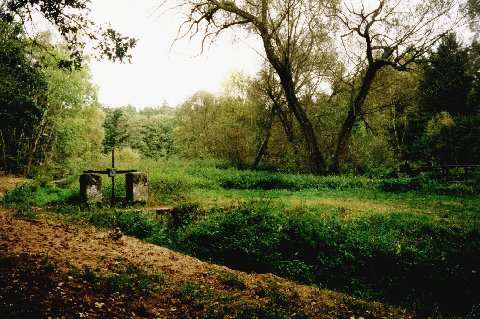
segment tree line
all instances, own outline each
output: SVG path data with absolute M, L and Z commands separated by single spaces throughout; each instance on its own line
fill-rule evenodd
M 0 7 L 0 120 L 1 170 L 29 174 L 45 166 L 66 173 L 109 151 L 113 147 L 127 147 L 144 156 L 155 159 L 174 157 L 211 159 L 227 162 L 238 167 L 259 168 L 325 174 L 355 171 L 360 172 L 379 167 L 391 168 L 405 161 L 444 164 L 478 164 L 480 139 L 480 44 L 476 41 L 479 10 L 477 1 L 403 1 L 383 0 L 357 3 L 327 0 L 222 1 L 214 0 L 176 1 L 175 10 L 186 10 L 186 21 L 179 28 L 179 38 L 201 36 L 205 42 L 220 36 L 225 29 L 237 28 L 262 40 L 264 65 L 255 77 L 235 72 L 226 80 L 222 93 L 197 92 L 176 107 L 163 106 L 138 110 L 131 106 L 113 109 L 98 105 L 95 88 L 91 83 L 82 38 L 73 35 L 84 31 L 88 39 L 97 41 L 97 55 L 123 61 L 129 59 L 129 50 L 136 40 L 121 36 L 116 30 L 97 28 L 87 19 L 88 1 L 69 1 L 57 6 L 47 2 L 9 0 Z M 54 46 L 50 33 L 43 33 L 33 38 L 26 35 L 24 27 L 32 9 L 39 11 L 57 27 L 66 42 Z M 474 40 L 467 43 L 453 32 L 469 22 Z

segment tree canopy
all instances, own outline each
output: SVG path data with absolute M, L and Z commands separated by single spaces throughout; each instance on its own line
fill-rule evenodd
M 65 67 L 81 67 L 85 54 L 85 48 L 88 41 L 93 46 L 96 58 L 107 58 L 111 60 L 117 60 L 121 62 L 129 61 L 131 57 L 129 50 L 136 45 L 136 39 L 124 36 L 114 29 L 108 26 L 102 25 L 97 25 L 88 17 L 89 11 L 90 0 L 5 0 L 0 6 L 0 20 L 7 22 L 14 22 L 27 28 L 29 24 L 33 22 L 36 17 L 40 16 L 47 20 L 58 32 L 66 43 L 69 50 L 69 57 L 59 60 L 59 65 Z M 42 47 L 45 43 L 39 43 L 33 38 L 33 43 Z

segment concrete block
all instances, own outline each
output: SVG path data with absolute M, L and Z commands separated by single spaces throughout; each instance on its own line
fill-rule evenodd
M 126 173 L 126 202 L 143 203 L 147 203 L 148 199 L 148 189 L 147 174 L 139 172 L 132 173 Z
M 102 204 L 102 180 L 100 175 L 91 173 L 87 173 L 80 176 L 80 195 L 82 203 L 95 203 Z

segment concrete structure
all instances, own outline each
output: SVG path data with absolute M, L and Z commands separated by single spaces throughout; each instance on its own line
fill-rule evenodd
M 145 173 L 137 172 L 126 173 L 126 201 L 128 202 L 141 203 L 145 204 L 148 200 L 148 189 L 147 176 Z
M 87 173 L 80 176 L 80 191 L 81 201 L 85 203 L 93 203 L 102 204 L 102 180 L 100 175 L 91 173 Z

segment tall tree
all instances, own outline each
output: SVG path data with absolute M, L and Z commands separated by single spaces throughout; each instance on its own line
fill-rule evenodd
M 327 0 L 321 1 L 305 0 L 269 1 L 265 0 L 243 1 L 208 0 L 183 0 L 177 3 L 176 8 L 187 8 L 187 18 L 180 31 L 180 36 L 200 34 L 206 39 L 217 36 L 227 29 L 234 27 L 240 27 L 260 37 L 266 58 L 278 76 L 288 107 L 298 122 L 306 148 L 312 173 L 324 174 L 328 171 L 325 157 L 320 147 L 319 138 L 322 134 L 322 128 L 315 127 L 307 111 L 309 100 L 301 98 L 303 79 L 316 80 L 311 75 L 321 75 L 322 70 L 318 68 L 321 56 L 329 53 L 336 38 L 345 44 L 346 69 L 353 70 L 359 84 L 345 119 L 339 133 L 331 171 L 338 171 L 341 157 L 349 140 L 353 126 L 361 113 L 366 98 L 377 73 L 380 69 L 389 66 L 399 70 L 406 70 L 408 66 L 424 54 L 452 25 L 446 17 L 455 10 L 455 0 L 436 1 L 432 0 L 422 2 L 414 1 L 384 0 L 372 2 L 362 1 L 359 7 L 353 7 L 350 1 Z M 337 20 L 344 29 L 344 33 L 337 33 L 333 18 Z
M 424 64 L 424 76 L 421 87 L 422 99 L 422 104 L 426 112 L 435 114 L 445 110 L 452 115 L 469 114 L 473 113 L 473 108 L 468 102 L 469 93 L 474 79 L 470 75 L 470 61 L 467 49 L 461 47 L 454 34 L 451 33 L 444 37 L 436 50 L 428 57 L 428 63 Z
M 5 170 L 17 173 L 24 173 L 29 165 L 31 166 L 33 161 L 37 161 L 39 157 L 35 153 L 36 148 L 34 147 L 42 136 L 38 130 L 47 104 L 47 84 L 42 72 L 36 66 L 27 49 L 29 44 L 18 24 L 7 23 L 0 20 L 0 123 L 0 141 L 1 167 Z
M 243 27 L 254 34 L 258 35 L 262 40 L 265 56 L 277 74 L 284 92 L 288 107 L 294 115 L 299 124 L 309 157 L 312 172 L 316 174 L 326 174 L 326 167 L 324 158 L 320 150 L 317 135 L 312 123 L 299 99 L 300 83 L 296 70 L 312 63 L 312 57 L 327 51 L 329 40 L 326 31 L 330 29 L 330 22 L 324 13 L 323 1 L 297 0 L 282 1 L 278 0 L 237 1 L 198 0 L 196 1 L 182 1 L 181 5 L 189 10 L 188 20 L 180 31 L 184 35 L 191 33 L 195 34 L 202 31 L 205 37 L 217 36 L 225 30 L 232 27 Z
M 332 12 L 340 21 L 344 31 L 341 37 L 346 64 L 354 67 L 353 77 L 359 83 L 340 131 L 334 156 L 332 168 L 334 172 L 338 171 L 341 158 L 352 132 L 353 127 L 356 121 L 362 114 L 364 104 L 373 83 L 379 71 L 387 66 L 399 71 L 407 71 L 411 64 L 418 61 L 426 53 L 449 31 L 454 27 L 457 21 L 453 16 L 457 11 L 457 0 L 440 1 L 432 0 L 419 2 L 414 0 L 399 1 L 395 0 L 379 0 L 374 3 L 362 1 L 356 6 L 351 2 L 345 2 L 340 6 L 332 7 Z

